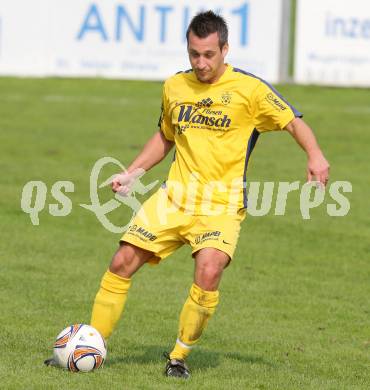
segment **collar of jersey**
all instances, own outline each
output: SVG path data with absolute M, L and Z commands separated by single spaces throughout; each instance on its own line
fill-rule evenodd
M 226 68 L 224 72 L 218 80 L 214 83 L 209 84 L 207 83 L 202 83 L 201 81 L 201 84 L 212 86 L 219 84 L 223 81 L 232 70 L 233 68 L 230 64 L 226 63 L 225 62 Z M 192 72 L 193 76 L 194 77 L 197 82 L 198 80 L 194 72 Z

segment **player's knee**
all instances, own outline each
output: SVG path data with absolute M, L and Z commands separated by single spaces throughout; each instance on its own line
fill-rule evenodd
M 199 271 L 198 276 L 199 274 L 199 284 L 200 282 L 202 288 L 206 290 L 212 290 L 217 287 L 223 271 L 223 267 L 216 263 L 211 261 L 207 261 L 202 264 Z
M 109 268 L 110 271 L 116 274 L 120 274 L 125 273 L 125 274 L 130 273 L 130 269 L 132 269 L 135 261 L 135 255 L 134 253 L 129 246 L 121 245 L 116 252 L 113 257 Z
M 222 273 L 230 258 L 224 253 L 216 249 L 208 249 L 207 247 L 207 252 L 201 253 L 197 260 L 196 268 L 196 281 L 202 289 L 211 291 L 217 289 L 222 275 Z

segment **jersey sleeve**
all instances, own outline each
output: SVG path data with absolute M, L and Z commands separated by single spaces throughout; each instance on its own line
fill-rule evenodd
M 171 123 L 171 113 L 170 115 L 168 96 L 167 92 L 166 83 L 165 83 L 163 87 L 162 98 L 161 114 L 159 119 L 158 126 L 160 130 L 164 135 L 166 139 L 170 141 L 174 141 L 174 131 L 173 127 Z
M 254 113 L 254 122 L 256 129 L 260 132 L 279 130 L 284 129 L 288 123 L 296 117 L 302 117 L 302 114 L 291 105 L 271 86 L 266 83 L 261 81 L 254 92 L 254 104 L 255 108 Z

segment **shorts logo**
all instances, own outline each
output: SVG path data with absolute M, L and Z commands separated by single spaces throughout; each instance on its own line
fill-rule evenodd
M 138 227 L 137 225 L 132 225 L 128 230 L 127 234 L 131 234 L 138 237 L 139 238 L 144 241 L 148 241 L 147 240 L 151 241 L 155 241 L 157 238 L 157 236 L 150 232 L 146 230 L 142 227 Z
M 219 235 L 220 237 L 221 233 L 220 231 L 210 231 L 212 232 L 207 232 L 201 235 L 198 235 L 195 239 L 195 244 L 200 244 L 206 241 L 211 240 L 219 240 Z
M 273 93 L 268 93 L 265 98 L 268 103 L 274 107 L 279 109 L 279 110 L 283 111 L 287 109 L 287 105 L 286 107 Z
M 221 96 L 221 100 L 222 104 L 226 106 L 231 103 L 232 93 L 228 91 L 224 91 L 226 92 L 223 92 Z

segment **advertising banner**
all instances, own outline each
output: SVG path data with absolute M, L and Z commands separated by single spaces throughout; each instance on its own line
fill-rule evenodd
M 350 86 L 370 86 L 370 1 L 360 0 L 322 0 L 318 1 L 298 0 L 297 7 L 295 65 L 295 73 L 294 78 L 296 82 L 303 83 Z
M 223 15 L 228 22 L 230 33 L 230 50 L 227 61 L 235 66 L 256 74 L 272 82 L 278 81 L 281 70 L 282 0 L 206 0 L 201 3 L 193 0 L 182 1 L 158 0 L 34 0 L 29 2 L 17 0 L 1 0 L 0 5 L 0 74 L 6 75 L 67 76 L 99 76 L 117 78 L 152 79 L 163 79 L 180 70 L 188 69 L 185 32 L 192 17 L 201 10 L 211 9 Z

